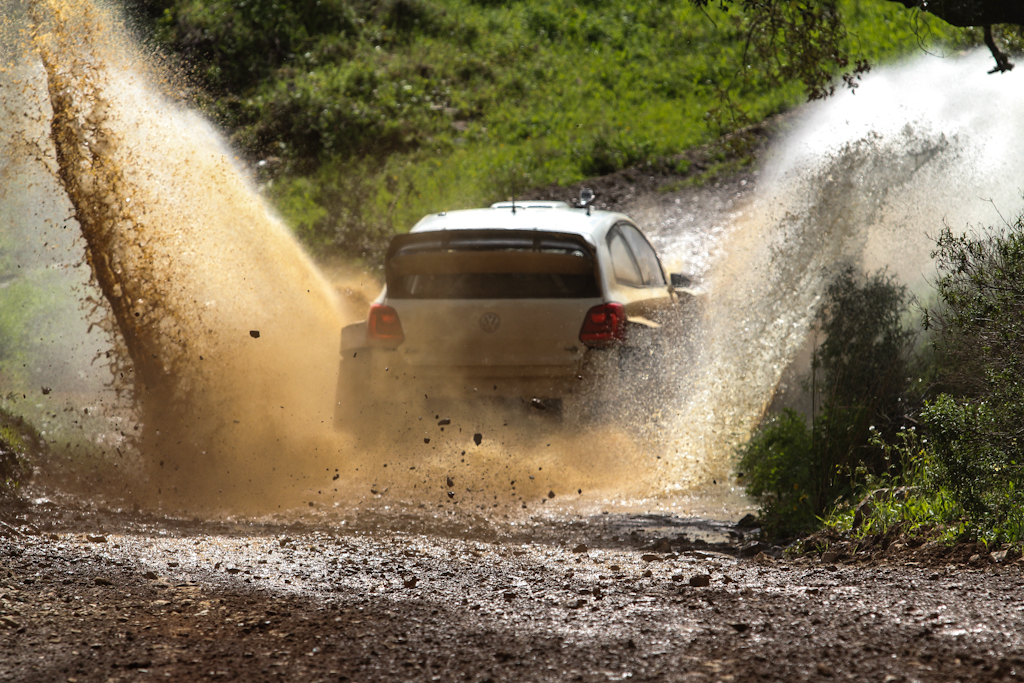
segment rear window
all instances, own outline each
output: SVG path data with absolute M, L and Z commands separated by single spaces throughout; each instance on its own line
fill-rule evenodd
M 389 299 L 510 299 L 595 298 L 601 296 L 593 250 L 580 236 L 534 231 L 496 231 L 461 230 L 403 235 L 394 239 L 386 257 L 385 267 Z

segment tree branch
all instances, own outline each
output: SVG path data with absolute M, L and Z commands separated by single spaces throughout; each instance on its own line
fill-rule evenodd
M 996 66 L 987 73 L 1006 72 L 1012 70 L 1015 65 L 1009 61 L 1008 55 L 1000 51 L 993 38 L 991 25 L 984 25 L 984 40 L 989 49 L 996 61 Z

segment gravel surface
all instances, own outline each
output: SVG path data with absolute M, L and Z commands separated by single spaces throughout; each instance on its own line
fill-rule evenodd
M 103 511 L 57 509 L 53 504 L 0 511 L 0 618 L 0 681 L 198 680 L 209 679 L 362 681 L 649 680 L 708 681 L 849 679 L 887 681 L 1016 680 L 1024 670 L 1024 579 L 1019 561 L 1002 566 L 976 556 L 971 564 L 941 556 L 862 558 L 859 566 L 827 564 L 820 557 L 736 559 L 734 546 L 655 541 L 642 533 L 624 534 L 630 519 L 584 521 L 574 525 L 539 525 L 533 531 L 497 526 L 490 541 L 460 538 L 458 531 L 424 534 L 250 521 L 198 522 Z

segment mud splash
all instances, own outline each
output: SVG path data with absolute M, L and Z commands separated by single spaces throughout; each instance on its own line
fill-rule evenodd
M 165 95 L 164 77 L 112 18 L 86 0 L 38 0 L 31 5 L 29 40 L 46 94 L 39 113 L 51 157 L 42 160 L 70 200 L 102 305 L 120 373 L 140 406 L 142 473 L 130 479 L 131 497 L 142 506 L 261 513 L 300 508 L 310 514 L 363 509 L 427 511 L 428 515 L 573 514 L 611 507 L 627 510 L 663 509 L 729 516 L 745 505 L 731 475 L 734 447 L 756 427 L 784 373 L 805 347 L 817 302 L 833 271 L 851 262 L 871 269 L 886 266 L 910 282 L 926 280 L 930 240 L 940 223 L 991 222 L 991 204 L 964 198 L 993 182 L 1005 211 L 1020 205 L 1006 199 L 1010 182 L 979 171 L 991 138 L 1024 139 L 1011 120 L 980 135 L 975 115 L 951 121 L 942 107 L 919 111 L 893 96 L 918 97 L 913 84 L 939 92 L 951 102 L 964 96 L 956 75 L 978 69 L 977 59 L 943 63 L 925 62 L 871 76 L 857 93 L 808 109 L 798 129 L 772 150 L 753 197 L 745 194 L 710 226 L 688 223 L 663 204 L 681 198 L 675 194 L 628 211 L 656 230 L 671 269 L 702 274 L 707 297 L 695 344 L 678 344 L 663 359 L 677 389 L 661 410 L 645 415 L 625 414 L 630 430 L 615 422 L 568 428 L 528 412 L 432 407 L 407 401 L 378 436 L 339 433 L 330 428 L 341 324 L 362 316 L 372 284 L 339 267 L 328 282 L 264 205 L 228 149 L 207 123 Z M 1002 84 L 971 95 L 1019 112 L 1020 105 Z M 1019 156 L 1001 155 L 1003 178 L 1019 177 Z M 339 280 L 354 292 L 338 298 Z
M 344 318 L 336 294 L 281 224 L 270 215 L 209 125 L 159 95 L 146 64 L 107 15 L 88 2 L 37 1 L 30 9 L 32 41 L 44 68 L 52 116 L 51 134 L 58 178 L 70 200 L 85 243 L 86 258 L 109 311 L 108 325 L 116 332 L 117 373 L 134 393 L 143 429 L 139 444 L 153 466 L 152 489 L 187 488 L 196 501 L 216 498 L 223 490 L 225 476 L 240 465 L 265 477 L 282 423 L 315 424 L 328 419 L 333 384 L 319 370 L 334 364 L 337 332 Z
M 787 402 L 800 403 L 800 373 L 809 371 L 809 344 L 814 343 L 811 326 L 821 295 L 836 272 L 849 264 L 868 271 L 885 269 L 907 285 L 926 304 L 935 273 L 930 254 L 943 223 L 968 231 L 971 225 L 998 225 L 1023 207 L 1018 180 L 1024 170 L 1021 77 L 987 78 L 982 53 L 959 59 L 918 58 L 906 64 L 874 72 L 856 93 L 843 93 L 826 102 L 803 108 L 792 131 L 772 146 L 759 173 L 755 195 L 732 203 L 727 214 L 702 230 L 687 229 L 688 213 L 674 209 L 669 196 L 658 205 L 637 207 L 666 239 L 672 267 L 704 276 L 708 299 L 697 358 L 674 357 L 671 365 L 694 368 L 681 392 L 671 430 L 676 457 L 669 467 L 669 489 L 683 490 L 729 476 L 735 447 L 751 433 L 774 398 L 785 375 L 790 384 Z M 688 236 L 672 245 L 671 234 Z

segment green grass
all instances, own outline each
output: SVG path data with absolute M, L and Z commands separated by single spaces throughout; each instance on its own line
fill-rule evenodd
M 425 213 L 485 204 L 531 187 L 572 182 L 673 155 L 715 139 L 722 131 L 724 97 L 743 110 L 744 120 L 756 121 L 794 106 L 804 98 L 798 83 L 777 87 L 744 63 L 743 17 L 711 9 L 705 14 L 683 1 L 643 0 L 507 2 L 500 0 L 292 0 L 152 0 L 145 6 L 156 43 L 179 57 L 201 88 L 200 101 L 252 161 L 266 160 L 267 194 L 299 236 L 316 252 L 339 252 L 375 261 L 383 237 L 407 229 Z M 924 42 L 953 36 L 884 0 L 847 0 L 842 3 L 855 52 L 879 63 L 912 52 L 920 43 L 914 27 L 930 32 Z

